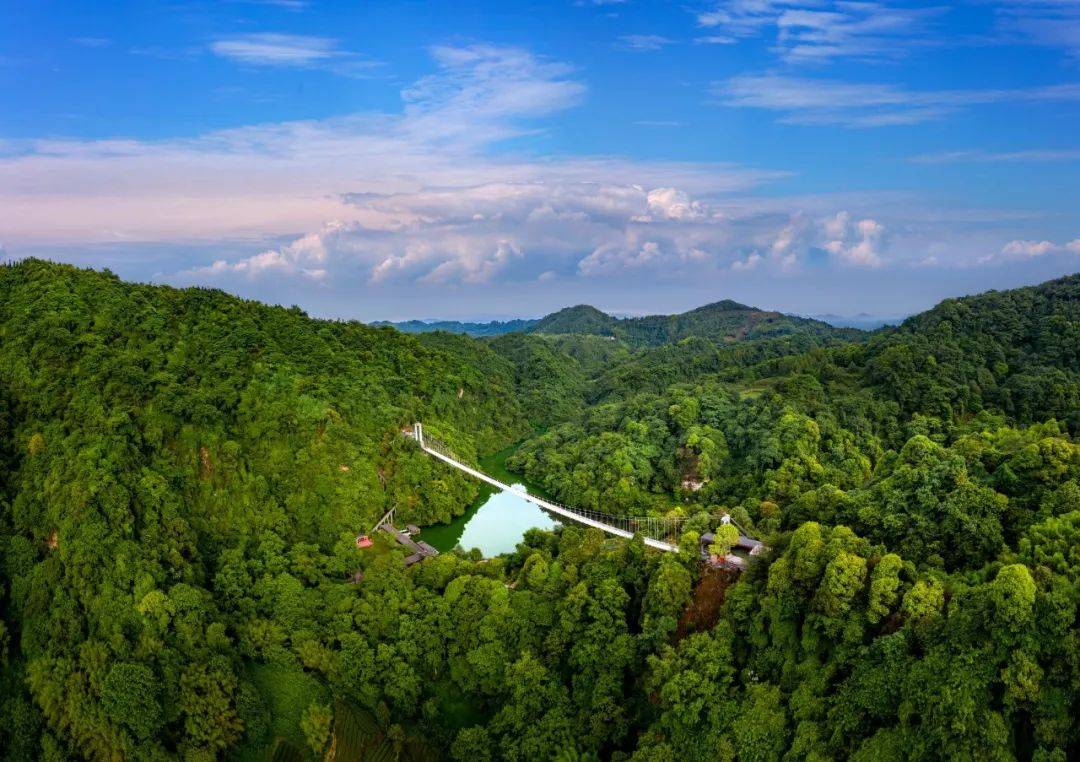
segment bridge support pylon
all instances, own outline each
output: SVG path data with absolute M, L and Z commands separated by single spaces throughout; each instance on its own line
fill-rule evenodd
M 423 435 L 422 424 L 419 422 L 414 422 L 413 433 L 414 439 L 422 448 L 424 444 L 423 439 Z

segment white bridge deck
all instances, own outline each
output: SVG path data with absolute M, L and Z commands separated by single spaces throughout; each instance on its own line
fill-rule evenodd
M 549 501 L 514 488 L 457 460 L 449 454 L 443 452 L 429 441 L 425 441 L 422 430 L 418 423 L 411 432 L 404 432 L 406 436 L 413 438 L 419 444 L 423 451 L 445 463 L 501 490 L 516 495 L 549 511 L 579 524 L 599 529 L 609 534 L 628 539 L 634 537 L 634 532 L 607 523 L 600 518 L 601 514 L 580 511 Z M 643 540 L 646 546 L 666 552 L 675 552 L 679 550 L 675 544 L 643 535 Z M 621 519 L 629 523 L 631 519 Z

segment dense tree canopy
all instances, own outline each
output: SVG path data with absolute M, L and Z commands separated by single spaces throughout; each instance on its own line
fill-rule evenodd
M 5 759 L 255 759 L 278 755 L 479 760 L 1065 759 L 1080 756 L 1080 357 L 1080 277 L 953 301 L 868 337 L 806 331 L 682 339 L 669 320 L 639 347 L 593 335 L 416 336 L 244 301 L 216 291 L 124 284 L 111 275 L 29 260 L 0 270 L 0 751 Z M 469 460 L 525 439 L 508 463 L 568 503 L 613 513 L 685 516 L 683 551 L 662 555 L 591 529 L 530 530 L 515 552 L 492 559 L 457 550 L 405 568 L 401 551 L 383 537 L 361 552 L 353 540 L 390 506 L 419 525 L 445 521 L 468 506 L 478 487 L 410 446 L 398 431 L 417 419 Z M 736 540 L 723 514 L 772 548 L 742 575 L 701 564 L 697 533 L 714 531 L 713 553 L 726 554 Z M 721 303 L 701 319 L 744 309 Z

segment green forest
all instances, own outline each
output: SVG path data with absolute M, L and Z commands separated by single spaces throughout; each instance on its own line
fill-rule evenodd
M 584 335 L 613 340 L 635 347 L 656 346 L 696 336 L 723 342 L 732 342 L 804 334 L 814 336 L 856 337 L 860 331 L 834 327 L 821 321 L 759 309 L 729 300 L 723 300 L 677 315 L 654 315 L 639 317 L 615 317 L 589 305 L 579 305 L 562 309 L 538 319 L 519 319 L 481 323 L 476 322 L 411 320 L 398 322 L 380 321 L 374 324 L 394 327 L 405 333 L 444 332 L 466 334 L 475 337 L 493 337 L 513 333 L 557 336 L 570 335 Z
M 570 308 L 514 331 L 480 337 L 324 320 L 202 288 L 179 289 L 123 282 L 112 273 L 30 260 L 0 267 L 0 753 L 5 760 L 633 760 L 1028 760 L 1056 762 L 1080 757 L 1080 274 L 1031 287 L 948 300 L 898 326 L 865 333 L 723 301 L 682 315 L 620 320 L 588 308 Z M 516 445 L 507 465 L 567 504 L 611 514 L 685 518 L 679 553 L 573 526 L 528 533 L 513 553 L 489 559 L 466 547 L 405 567 L 403 550 L 381 534 L 363 551 L 355 543 L 387 509 L 420 526 L 450 521 L 477 497 L 479 484 L 425 455 L 400 433 L 416 421 L 469 462 Z M 698 535 L 718 528 L 726 513 L 770 548 L 742 574 L 701 563 Z

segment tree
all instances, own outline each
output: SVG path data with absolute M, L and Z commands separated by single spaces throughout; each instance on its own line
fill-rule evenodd
M 317 703 L 310 704 L 301 718 L 300 726 L 309 746 L 317 757 L 321 757 L 328 743 L 330 738 L 333 713 L 329 705 Z
M 738 758 L 747 762 L 763 762 L 780 758 L 786 746 L 789 732 L 787 715 L 782 705 L 782 695 L 779 687 L 766 684 L 749 685 L 740 714 L 734 723 L 733 734 Z
M 714 539 L 709 548 L 709 552 L 714 555 L 721 557 L 728 555 L 738 542 L 740 538 L 740 532 L 732 523 L 723 523 L 714 531 Z
M 221 663 L 208 664 L 192 664 L 181 675 L 179 706 L 184 717 L 185 745 L 192 751 L 204 750 L 211 753 L 227 748 L 239 738 L 242 726 L 233 703 L 233 695 L 237 683 L 234 673 Z
M 692 580 L 689 572 L 673 554 L 667 554 L 662 557 L 650 584 L 643 603 L 642 633 L 647 642 L 655 645 L 665 640 L 676 628 L 678 615 L 683 610 L 691 592 Z
M 1030 528 L 1019 544 L 1019 553 L 1022 560 L 1031 566 L 1042 565 L 1074 581 L 1080 579 L 1080 509 L 1058 516 L 1048 518 Z
M 866 616 L 869 623 L 876 624 L 890 612 L 898 599 L 901 586 L 900 573 L 903 567 L 901 558 L 895 554 L 889 553 L 880 559 L 871 572 L 869 598 L 866 612 Z
M 111 667 L 102 685 L 101 698 L 104 709 L 113 722 L 126 726 L 138 740 L 148 739 L 157 732 L 163 723 L 163 715 L 158 692 L 159 681 L 148 667 L 140 663 L 120 662 Z
M 1004 626 L 1010 631 L 1015 631 L 1024 627 L 1030 622 L 1036 597 L 1036 586 L 1027 567 L 1021 564 L 1011 564 L 1001 568 L 991 586 L 990 595 L 996 611 Z
M 489 762 L 492 758 L 492 742 L 487 730 L 482 726 L 475 726 L 461 729 L 458 733 L 451 747 L 451 754 L 454 760 L 461 762 Z

